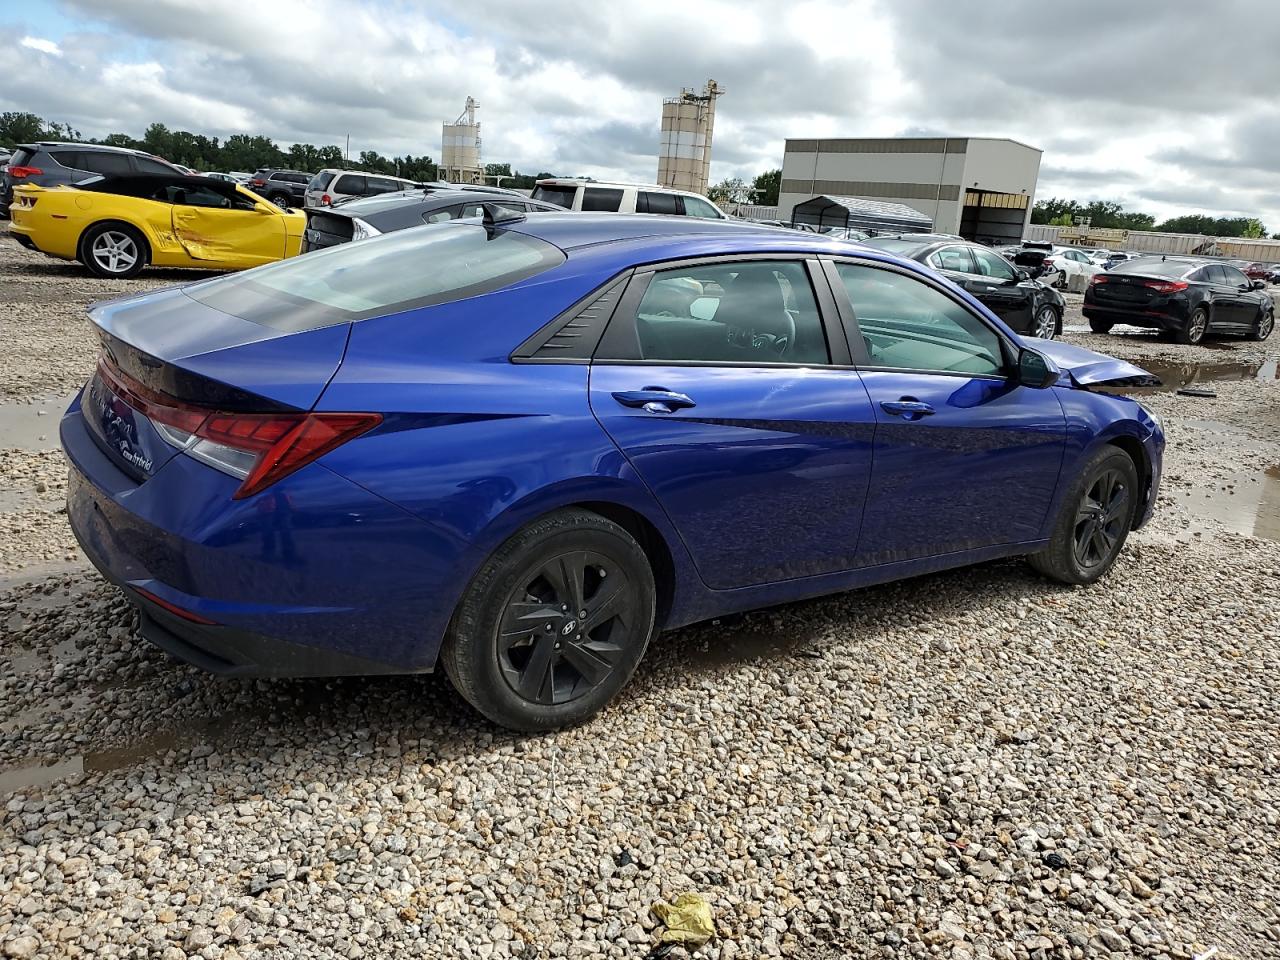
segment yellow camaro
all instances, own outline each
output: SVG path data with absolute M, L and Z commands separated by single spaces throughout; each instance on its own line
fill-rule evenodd
M 300 211 L 282 209 L 238 185 L 201 177 L 136 176 L 106 177 L 74 186 L 41 187 L 36 185 L 16 186 L 10 210 L 12 235 L 22 245 L 54 257 L 81 261 L 96 276 L 122 278 L 134 276 L 146 265 L 231 270 L 247 268 L 297 255 L 307 217 Z

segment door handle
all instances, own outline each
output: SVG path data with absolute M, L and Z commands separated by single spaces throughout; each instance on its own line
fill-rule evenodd
M 650 386 L 636 391 L 618 391 L 611 393 L 615 400 L 625 406 L 642 409 L 651 414 L 669 414 L 680 408 L 691 408 L 697 405 L 688 395 L 660 387 Z
M 929 403 L 920 401 L 907 397 L 897 401 L 882 401 L 880 405 L 885 412 L 912 421 L 935 413 L 934 409 Z

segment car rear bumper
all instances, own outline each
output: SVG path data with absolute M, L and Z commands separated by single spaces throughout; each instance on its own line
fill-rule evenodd
M 1172 331 L 1180 331 L 1185 328 L 1189 314 L 1183 309 L 1173 306 L 1162 309 L 1153 307 L 1136 308 L 1118 307 L 1086 301 L 1082 307 L 1082 313 L 1088 319 L 1095 318 L 1130 325 Z
M 141 610 L 140 635 L 175 656 L 216 674 L 272 677 L 415 673 L 431 671 L 455 602 L 476 563 L 468 550 L 422 521 L 315 463 L 254 497 L 231 501 L 237 481 L 182 455 L 175 456 L 141 485 L 121 471 L 99 447 L 87 428 L 77 398 L 62 420 L 60 432 L 69 463 L 68 519 L 89 560 Z

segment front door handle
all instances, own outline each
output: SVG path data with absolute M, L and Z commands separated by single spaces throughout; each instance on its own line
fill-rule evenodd
M 618 391 L 611 393 L 615 400 L 625 406 L 642 409 L 651 414 L 669 414 L 678 409 L 696 407 L 695 403 L 688 395 L 655 386 L 649 386 L 640 390 L 630 391 Z
M 882 401 L 880 405 L 885 412 L 912 421 L 935 413 L 934 409 L 929 403 L 916 400 L 912 398 L 903 398 L 898 401 Z

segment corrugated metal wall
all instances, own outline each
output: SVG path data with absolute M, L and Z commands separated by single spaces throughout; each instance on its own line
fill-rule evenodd
M 1107 245 L 1127 251 L 1185 255 L 1203 255 L 1269 262 L 1280 262 L 1280 240 L 1244 240 L 1237 238 L 1222 238 L 1199 235 L 1130 231 L 1124 243 Z M 1024 240 L 1058 243 L 1063 227 L 1031 223 L 1027 228 Z

